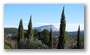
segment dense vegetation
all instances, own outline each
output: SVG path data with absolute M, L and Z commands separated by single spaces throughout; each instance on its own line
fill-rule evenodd
M 66 30 L 66 24 L 64 10 L 64 6 L 62 12 L 61 17 L 60 24 L 60 28 L 59 32 L 52 32 L 52 28 L 50 31 L 46 29 L 42 30 L 44 31 L 39 31 L 36 29 L 32 29 L 32 15 L 30 16 L 30 20 L 28 24 L 28 29 L 26 30 L 24 30 L 23 23 L 22 19 L 20 20 L 18 29 L 14 28 L 9 29 L 5 28 L 4 29 L 4 48 L 7 49 L 58 49 L 56 48 L 61 49 L 80 49 L 84 48 L 84 34 L 81 34 L 80 31 L 80 25 L 77 32 L 72 32 L 74 33 L 68 32 L 66 32 L 65 28 Z

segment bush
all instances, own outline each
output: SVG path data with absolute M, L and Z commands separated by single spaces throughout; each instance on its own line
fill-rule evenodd
M 68 35 L 66 35 L 65 40 L 65 47 L 66 49 L 70 48 L 68 49 L 72 48 L 72 44 L 74 43 L 74 38 L 72 36 Z
M 4 49 L 11 49 L 9 45 L 5 44 L 4 45 Z
M 39 40 L 37 39 L 32 38 L 30 39 L 25 40 L 25 42 L 21 41 L 20 44 L 20 48 L 23 49 L 48 49 L 48 46 L 44 44 Z

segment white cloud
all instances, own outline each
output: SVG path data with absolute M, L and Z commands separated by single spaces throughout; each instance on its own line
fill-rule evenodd
M 69 31 L 77 31 L 78 30 L 78 26 L 80 25 L 80 30 L 84 30 L 84 24 L 68 24 L 66 26 L 66 30 Z

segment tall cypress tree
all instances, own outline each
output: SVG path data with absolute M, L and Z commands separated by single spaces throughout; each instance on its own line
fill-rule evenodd
M 77 38 L 77 49 L 80 49 L 81 47 L 81 42 L 80 31 L 80 26 L 78 27 Z
M 64 12 L 64 6 L 63 8 L 61 16 L 61 19 L 60 24 L 61 22 L 60 26 L 60 30 L 59 39 L 58 45 L 58 49 L 64 49 L 65 39 L 64 41 L 65 36 L 65 32 L 66 24 Z
M 30 19 L 28 26 L 28 39 L 32 37 L 33 35 L 32 24 L 32 16 L 31 14 Z
M 24 40 L 24 35 L 23 24 L 22 20 L 20 20 L 18 31 L 18 48 L 19 46 L 19 42 Z
M 49 48 L 52 49 L 53 47 L 52 36 L 52 28 L 50 31 L 49 42 Z

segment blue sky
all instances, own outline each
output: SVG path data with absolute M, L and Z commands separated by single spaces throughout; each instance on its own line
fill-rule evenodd
M 18 29 L 19 22 L 21 18 L 23 21 L 24 30 L 25 29 L 27 29 L 28 23 L 30 19 L 30 15 L 32 15 L 32 21 L 33 27 L 36 27 L 44 25 L 52 25 L 50 24 L 55 25 L 56 28 L 59 28 L 60 20 L 63 7 L 64 6 L 65 6 L 65 10 L 66 24 L 67 22 L 66 27 L 66 31 L 77 31 L 78 25 L 82 26 L 81 27 L 81 30 L 84 30 L 84 5 L 82 4 L 4 4 L 4 27 L 17 27 Z

